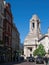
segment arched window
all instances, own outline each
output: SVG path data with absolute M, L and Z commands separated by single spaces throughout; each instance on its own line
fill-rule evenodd
M 39 21 L 37 24 L 37 28 L 39 28 Z
M 34 24 L 33 22 L 32 25 L 33 29 L 35 25 Z

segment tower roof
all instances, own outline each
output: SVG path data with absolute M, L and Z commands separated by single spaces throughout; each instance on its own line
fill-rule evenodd
M 33 20 L 34 19 L 38 20 L 39 19 L 37 15 L 35 13 L 33 16 Z
M 39 20 L 39 17 L 35 14 L 34 14 L 31 19 L 30 21 L 35 20 Z

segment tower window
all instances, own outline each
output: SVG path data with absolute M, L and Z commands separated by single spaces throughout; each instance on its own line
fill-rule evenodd
M 37 28 L 39 28 L 39 23 L 37 23 Z
M 32 51 L 32 48 L 30 48 L 30 51 Z
M 32 47 L 28 47 L 29 50 L 32 51 Z
M 32 23 L 33 29 L 34 27 L 34 23 Z

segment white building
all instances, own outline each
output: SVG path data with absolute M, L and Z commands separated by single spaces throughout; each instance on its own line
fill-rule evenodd
M 30 27 L 28 28 L 30 28 L 29 32 L 24 41 L 24 58 L 26 59 L 27 56 L 28 58 L 31 54 L 33 57 L 33 52 L 36 48 L 36 45 L 43 44 L 44 47 L 47 53 L 48 53 L 49 44 L 48 35 L 49 34 L 42 35 L 40 29 L 40 20 L 37 15 L 33 15 L 31 19 L 30 20 Z

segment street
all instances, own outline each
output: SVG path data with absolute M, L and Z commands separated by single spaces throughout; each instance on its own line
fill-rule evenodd
M 12 63 L 6 63 L 0 64 L 1 65 L 47 65 L 45 63 L 43 64 L 37 64 L 33 62 L 26 62 L 18 63 L 14 62 Z

